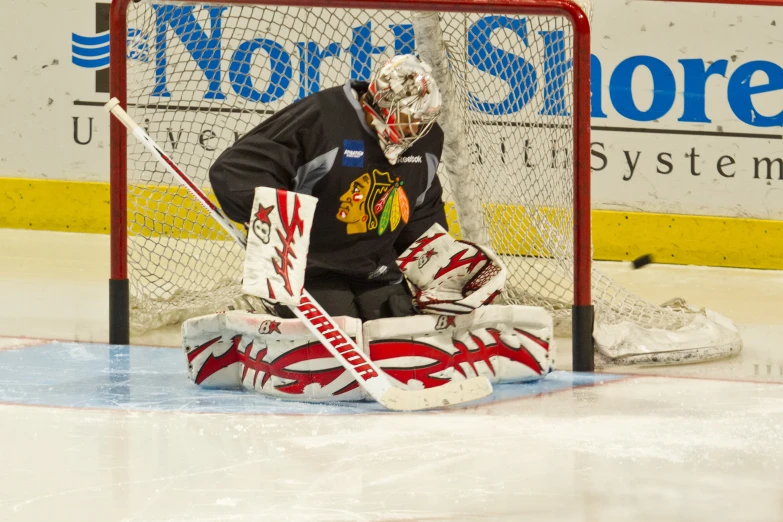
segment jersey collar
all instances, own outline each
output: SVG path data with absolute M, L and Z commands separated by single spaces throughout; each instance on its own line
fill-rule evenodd
M 364 112 L 358 100 L 359 90 L 364 85 L 366 89 L 366 84 L 352 80 L 348 80 L 344 85 L 344 93 L 349 103 L 353 107 L 362 126 L 374 139 L 378 139 L 377 133 L 367 124 Z

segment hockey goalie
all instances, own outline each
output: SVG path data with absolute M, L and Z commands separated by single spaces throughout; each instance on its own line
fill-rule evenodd
M 338 316 L 333 319 L 401 389 L 423 389 L 476 376 L 486 376 L 492 383 L 523 382 L 544 378 L 553 368 L 552 317 L 541 307 L 491 305 L 505 281 L 506 268 L 489 248 L 454 239 L 436 223 L 395 260 L 411 291 L 410 306 L 416 314 L 364 321 L 356 317 Z M 335 360 L 300 320 L 272 313 L 234 310 L 190 319 L 183 324 L 182 332 L 190 379 L 201 386 L 224 388 L 242 387 L 272 396 L 305 401 L 363 400 L 367 397 L 347 370 Z M 265 210 L 254 215 L 251 223 L 245 264 L 244 291 L 270 304 L 269 310 L 280 309 L 274 305 L 298 303 L 303 286 L 308 246 L 316 201 L 314 197 L 262 187 L 255 190 L 254 207 Z
M 443 132 L 436 122 L 442 100 L 428 65 L 413 55 L 399 55 L 380 65 L 368 82 L 347 81 L 344 86 L 322 90 L 291 105 L 257 126 L 219 157 L 209 173 L 213 188 L 225 213 L 236 222 L 244 222 L 249 229 L 242 291 L 265 302 L 265 310 L 225 312 L 187 320 L 182 329 L 190 379 L 201 386 L 242 387 L 272 396 L 303 400 L 362 400 L 366 392 L 288 308 L 299 304 L 304 287 L 332 316 L 337 324 L 400 389 L 425 389 L 482 375 L 495 383 L 541 380 L 553 368 L 552 319 L 542 308 L 491 304 L 503 289 L 507 269 L 488 247 L 454 239 L 447 233 L 441 186 L 436 173 L 443 144 Z

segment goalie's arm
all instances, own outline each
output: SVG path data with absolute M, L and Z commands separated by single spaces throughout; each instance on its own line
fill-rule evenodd
M 326 144 L 319 138 L 321 125 L 320 113 L 312 103 L 301 103 L 290 106 L 257 126 L 222 153 L 212 165 L 209 174 L 210 182 L 222 209 L 232 220 L 242 223 L 248 222 L 251 213 L 256 187 L 265 187 L 290 191 L 297 191 L 297 177 L 303 165 L 321 153 Z
M 222 209 L 234 222 L 247 223 L 251 214 L 255 188 L 260 186 L 286 190 L 290 189 L 295 154 L 293 150 L 266 139 L 262 134 L 248 136 L 223 152 L 213 164 L 209 172 L 210 182 Z
M 444 229 L 448 229 L 443 200 L 443 190 L 440 181 L 435 173 L 437 169 L 437 162 L 432 163 L 428 162 L 431 170 L 432 180 L 425 194 L 422 202 L 414 207 L 409 221 L 403 229 L 395 242 L 394 247 L 398 256 L 402 253 L 417 239 L 435 224 L 441 225 Z

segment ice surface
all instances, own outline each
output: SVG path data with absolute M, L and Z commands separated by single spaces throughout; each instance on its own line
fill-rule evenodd
M 633 272 L 613 263 L 600 267 L 630 289 L 658 303 L 677 295 L 726 315 L 737 322 L 746 347 L 738 358 L 706 364 L 663 368 L 610 368 L 611 375 L 583 376 L 560 370 L 537 384 L 496 386 L 496 394 L 482 402 L 438 411 L 403 414 L 387 412 L 370 402 L 350 404 L 305 404 L 269 399 L 248 392 L 203 390 L 186 380 L 183 353 L 177 348 L 178 338 L 176 328 L 133 339 L 136 346 L 110 346 L 87 341 L 107 341 L 108 237 L 0 230 L 0 275 L 0 501 L 0 521 L 152 521 L 422 521 L 447 520 L 580 522 L 711 521 L 773 522 L 783 520 L 783 297 L 783 273 L 654 265 Z M 560 369 L 569 369 L 569 342 L 560 339 L 557 357 Z

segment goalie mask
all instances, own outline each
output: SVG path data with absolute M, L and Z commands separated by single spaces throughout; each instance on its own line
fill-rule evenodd
M 362 99 L 362 105 L 365 111 L 371 115 L 373 128 L 377 131 L 380 145 L 390 163 L 394 165 L 401 154 L 417 140 L 427 134 L 434 124 L 440 112 L 441 98 L 437 85 L 431 74 L 431 67 L 414 55 L 397 55 L 378 68 L 371 77 L 367 93 Z

